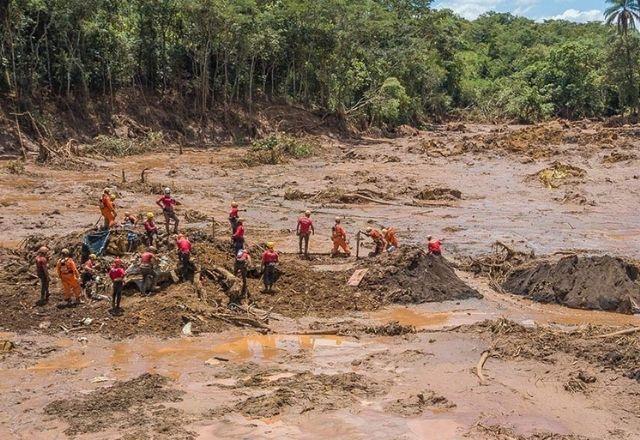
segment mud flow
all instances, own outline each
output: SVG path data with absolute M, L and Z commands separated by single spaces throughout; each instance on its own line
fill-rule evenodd
M 395 138 L 347 138 L 320 132 L 304 137 L 305 157 L 294 157 L 289 143 L 270 154 L 235 145 L 204 149 L 170 147 L 111 160 L 87 151 L 72 164 L 34 164 L 0 168 L 0 393 L 0 437 L 5 438 L 198 439 L 281 438 L 555 440 L 599 439 L 632 440 L 640 438 L 640 297 L 637 202 L 640 186 L 637 168 L 639 142 L 633 126 L 610 127 L 600 122 L 550 122 L 533 126 L 446 124 Z M 97 277 L 92 296 L 74 307 L 66 304 L 54 265 L 66 248 L 79 266 L 87 259 L 86 236 L 101 244 L 99 200 L 106 186 L 114 190 L 118 223 L 126 211 L 139 220 L 131 231 L 113 228 L 96 258 Z M 144 251 L 142 222 L 150 211 L 158 224 L 156 286 L 144 296 L 139 256 Z M 181 231 L 189 237 L 192 247 L 189 266 L 182 266 L 173 231 L 165 232 L 164 218 L 156 202 L 165 187 L 171 187 Z M 245 287 L 236 268 L 228 214 L 232 200 L 240 205 L 249 257 Z M 112 285 L 106 272 L 119 257 L 127 271 L 120 311 L 111 310 Z M 50 298 L 42 302 L 34 261 L 39 247 L 49 247 Z M 269 241 L 279 253 L 275 288 L 265 292 L 260 261 Z M 306 209 L 314 223 L 307 256 L 300 255 L 296 225 Z M 394 232 L 400 245 L 387 252 L 366 235 L 367 228 Z M 334 252 L 332 238 L 337 217 L 346 233 L 346 245 Z M 441 242 L 441 256 L 429 251 L 428 237 Z

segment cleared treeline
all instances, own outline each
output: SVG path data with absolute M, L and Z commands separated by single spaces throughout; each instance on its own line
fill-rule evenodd
M 575 118 L 618 114 L 638 106 L 637 78 L 638 40 L 633 32 L 622 34 L 611 26 L 595 23 L 582 25 L 559 21 L 540 23 L 506 14 L 487 14 L 470 23 L 448 11 L 433 11 L 430 0 L 130 0 L 0 0 L 1 43 L 0 48 L 0 94 L 20 112 L 44 98 L 83 100 L 111 98 L 120 90 L 134 87 L 185 99 L 191 110 L 205 114 L 212 109 L 226 109 L 235 104 L 250 106 L 256 101 L 283 100 L 343 117 L 351 117 L 365 125 L 412 123 L 457 114 L 485 119 L 510 118 L 531 121 L 557 116 Z

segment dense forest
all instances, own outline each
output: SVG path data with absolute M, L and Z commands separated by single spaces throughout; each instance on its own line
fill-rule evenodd
M 488 13 L 471 22 L 445 10 L 434 10 L 429 0 L 0 0 L 1 43 L 0 48 L 0 96 L 21 111 L 49 98 L 85 101 L 106 98 L 132 87 L 184 99 L 195 113 L 241 105 L 250 109 L 255 102 L 280 101 L 373 124 L 413 123 L 453 116 L 490 120 L 507 118 L 528 122 L 554 117 L 577 118 L 636 113 L 638 105 L 638 64 L 640 49 L 634 26 L 638 2 L 611 0 L 607 23 L 579 24 L 561 21 L 537 22 L 508 14 Z

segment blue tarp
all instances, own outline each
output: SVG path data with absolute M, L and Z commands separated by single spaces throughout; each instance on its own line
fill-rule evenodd
M 92 253 L 98 255 L 103 255 L 108 243 L 110 234 L 109 230 L 97 232 L 86 234 L 83 240 L 83 254 L 88 255 Z

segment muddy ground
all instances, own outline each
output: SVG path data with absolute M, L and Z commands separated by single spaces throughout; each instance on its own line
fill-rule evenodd
M 0 432 L 3 438 L 236 438 L 525 439 L 637 439 L 640 428 L 640 333 L 611 334 L 640 325 L 638 316 L 572 309 L 556 304 L 542 304 L 502 290 L 511 266 L 478 271 L 464 259 L 480 260 L 497 240 L 521 251 L 521 260 L 609 254 L 630 261 L 640 258 L 635 240 L 640 233 L 636 202 L 639 188 L 637 127 L 610 127 L 597 122 L 555 122 L 531 127 L 458 124 L 434 126 L 409 137 L 348 140 L 318 134 L 313 144 L 321 146 L 312 156 L 275 165 L 247 164 L 247 147 L 194 148 L 108 160 L 83 157 L 84 165 L 47 167 L 28 163 L 24 169 L 7 164 L 0 172 L 1 287 L 4 311 L 0 312 L 1 374 Z M 195 254 L 202 266 L 231 268 L 226 213 L 231 199 L 240 202 L 254 259 L 267 239 L 275 241 L 283 259 L 278 293 L 260 294 L 260 280 L 251 277 L 252 309 L 228 309 L 228 288 L 218 275 L 203 275 L 201 286 L 189 282 L 166 286 L 149 299 L 128 291 L 122 316 L 109 315 L 106 300 L 58 310 L 59 286 L 54 282 L 50 304 L 36 307 L 37 291 L 32 272 L 12 263 L 30 258 L 29 251 L 51 236 L 56 252 L 96 224 L 98 195 L 106 184 L 117 188 L 119 213 L 157 211 L 154 204 L 158 190 L 169 185 L 183 205 L 178 209 L 184 225 L 196 232 Z M 404 247 L 398 254 L 370 259 L 330 258 L 330 227 L 339 215 L 355 248 L 355 232 L 368 226 L 395 228 Z M 295 218 L 308 207 L 316 223 L 309 261 L 296 256 Z M 429 234 L 444 238 L 445 259 L 477 275 L 417 257 Z M 369 269 L 359 288 L 345 285 L 353 271 Z M 478 364 L 484 352 L 488 356 L 479 373 Z M 372 249 L 365 240 L 361 256 Z

